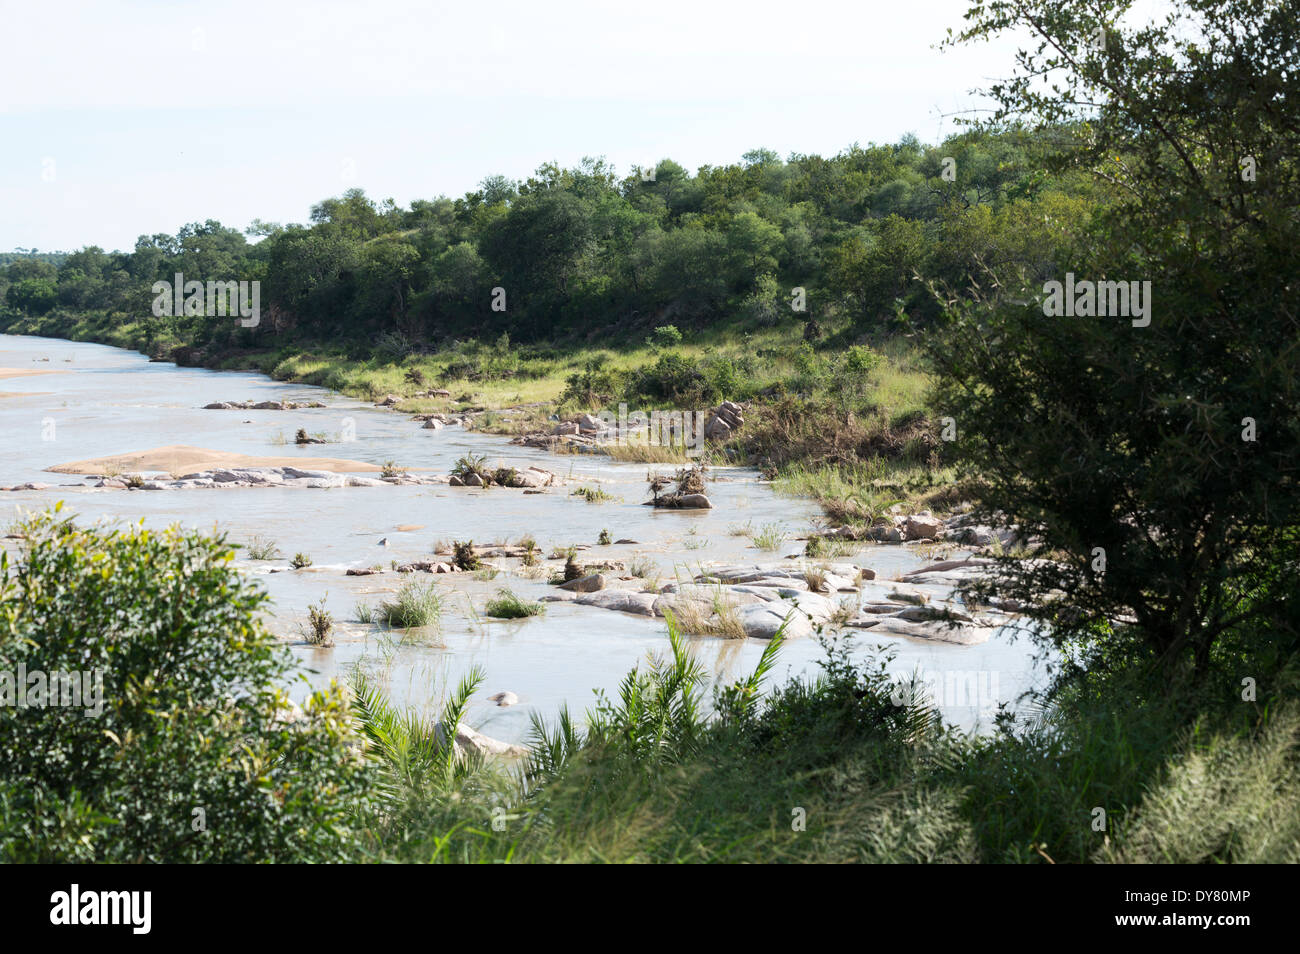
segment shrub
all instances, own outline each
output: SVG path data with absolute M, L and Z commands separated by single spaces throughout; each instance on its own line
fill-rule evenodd
M 674 325 L 657 326 L 646 342 L 653 347 L 664 349 L 679 346 L 683 339 L 682 332 Z
M 507 588 L 498 589 L 497 596 L 486 604 L 485 614 L 490 617 L 507 619 L 524 618 L 539 615 L 544 612 L 544 604 L 539 602 L 523 600 Z
M 328 647 L 333 645 L 332 635 L 333 625 L 333 616 L 325 607 L 325 602 L 323 598 L 319 603 L 309 606 L 308 611 L 309 625 L 310 629 L 307 635 L 307 641 L 313 645 Z
M 650 400 L 665 401 L 683 407 L 698 404 L 716 402 L 718 395 L 714 386 L 694 361 L 675 352 L 665 352 L 660 354 L 654 363 L 637 369 L 629 383 L 629 391 Z
M 291 567 L 295 569 L 303 569 L 312 565 L 312 558 L 308 555 L 301 552 L 297 552 L 290 562 Z
M 155 863 L 337 861 L 349 857 L 366 778 L 344 744 L 352 737 L 348 710 L 337 688 L 314 694 L 298 713 L 275 685 L 287 679 L 295 664 L 259 621 L 267 595 L 230 565 L 234 550 L 224 539 L 181 530 L 78 528 L 56 510 L 29 519 L 19 566 L 0 554 L 0 656 L 7 671 L 21 665 L 30 673 L 93 673 L 102 711 L 66 705 L 28 706 L 0 705 L 0 858 L 10 862 L 144 862 Z
M 590 360 L 583 371 L 569 376 L 559 400 L 560 405 L 587 408 L 596 408 L 604 405 L 623 392 L 624 386 L 623 376 L 619 372 L 606 368 L 602 359 Z
M 453 546 L 453 563 L 460 569 L 466 571 L 474 571 L 480 568 L 481 562 L 475 554 L 473 541 L 454 541 Z
M 453 468 L 451 474 L 462 480 L 472 475 L 481 479 L 484 485 L 490 485 L 493 478 L 493 473 L 486 465 L 484 456 L 468 453 L 466 455 L 458 459 Z

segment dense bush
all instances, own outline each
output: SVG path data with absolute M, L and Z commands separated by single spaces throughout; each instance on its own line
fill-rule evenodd
M 237 862 L 330 860 L 344 857 L 356 835 L 356 812 L 364 803 L 365 773 L 346 743 L 351 738 L 348 705 L 337 690 L 314 694 L 304 712 L 291 707 L 284 693 L 291 663 L 256 618 L 266 596 L 231 566 L 233 551 L 222 539 L 176 530 L 79 528 L 55 512 L 26 521 L 20 562 L 0 560 L 0 673 L 98 673 L 81 705 L 0 706 L 0 856 L 8 861 Z

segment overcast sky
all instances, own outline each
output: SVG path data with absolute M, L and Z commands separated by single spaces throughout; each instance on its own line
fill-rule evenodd
M 547 160 L 571 166 L 585 156 L 604 156 L 622 173 L 669 156 L 689 168 L 732 162 L 751 147 L 831 155 L 853 143 L 888 142 L 910 132 L 931 143 L 953 129 L 944 116 L 981 105 L 969 91 L 1011 71 L 1012 46 L 989 44 L 943 53 L 934 46 L 961 23 L 967 0 L 745 2 L 705 0 L 499 2 L 375 0 L 355 2 L 129 2 L 71 3 L 0 0 L 0 249 L 70 250 L 86 245 L 130 249 L 139 234 L 174 233 L 183 223 L 211 218 L 241 229 L 251 221 L 306 222 L 312 203 L 351 187 L 405 204 L 416 198 L 464 194 L 489 173 L 522 179 Z

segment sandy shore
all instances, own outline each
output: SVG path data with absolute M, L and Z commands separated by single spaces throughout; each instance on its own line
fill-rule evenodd
M 51 374 L 68 373 L 63 369 L 42 369 L 8 368 L 0 367 L 0 379 L 12 378 Z M 45 394 L 51 392 L 18 392 L 0 391 L 0 399 L 18 397 L 29 397 L 35 394 Z
M 6 368 L 0 367 L 0 379 L 50 374 L 67 373 L 64 369 L 36 369 L 14 368 Z
M 339 458 L 295 456 L 275 457 L 259 457 L 183 445 L 171 445 L 147 450 L 55 465 L 44 470 L 54 473 L 100 476 L 111 473 L 154 472 L 181 475 L 205 470 L 222 469 L 288 467 L 344 473 L 380 472 L 383 468 L 374 464 Z

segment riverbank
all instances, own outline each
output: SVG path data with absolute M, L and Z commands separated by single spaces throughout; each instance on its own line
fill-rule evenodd
M 387 346 L 250 336 L 248 345 L 197 347 L 161 333 L 156 322 L 120 315 L 54 313 L 41 317 L 0 317 L 0 328 L 14 333 L 110 344 L 188 367 L 261 372 L 278 381 L 321 387 L 407 415 L 455 417 L 479 432 L 515 437 L 551 431 L 557 422 L 625 404 L 633 411 L 663 408 L 703 410 L 726 398 L 744 403 L 745 425 L 709 443 L 704 461 L 756 466 L 774 479 L 780 492 L 813 498 L 836 526 L 868 527 L 896 502 L 911 509 L 952 510 L 965 496 L 956 474 L 944 464 L 939 420 L 926 402 L 931 380 L 919 355 L 901 337 L 886 338 L 860 353 L 868 359 L 854 371 L 837 358 L 833 329 L 816 349 L 801 338 L 801 326 L 756 327 L 740 322 L 712 326 L 666 346 L 650 342 L 613 347 L 574 342 L 516 347 L 506 342 L 457 342 L 433 352 L 398 353 Z M 593 448 L 618 460 L 650 464 L 687 463 L 679 449 L 622 442 Z

